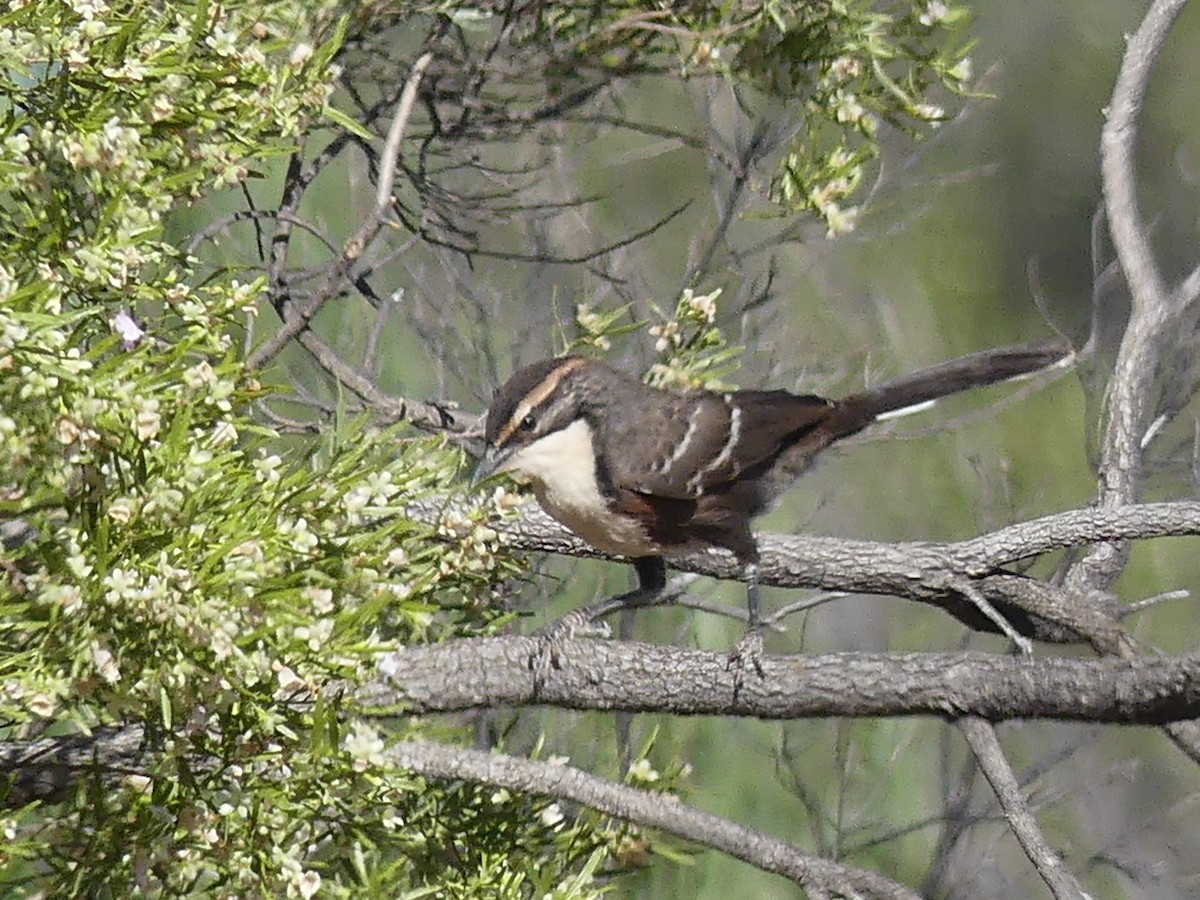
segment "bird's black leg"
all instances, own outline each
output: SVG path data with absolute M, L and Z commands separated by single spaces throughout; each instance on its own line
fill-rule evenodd
M 661 598 L 667 582 L 665 561 L 661 556 L 634 558 L 633 564 L 638 577 L 638 587 L 633 590 L 598 602 L 579 611 L 587 616 L 589 622 L 593 622 L 619 611 L 653 605 Z
M 746 582 L 747 594 L 748 626 L 745 634 L 731 652 L 728 664 L 729 670 L 744 670 L 751 667 L 761 676 L 763 675 L 762 658 L 764 650 L 759 575 L 757 558 L 744 563 L 743 576 Z
M 667 582 L 665 561 L 661 556 L 634 558 L 633 564 L 638 577 L 638 587 L 631 591 L 602 600 L 589 606 L 574 610 L 537 632 L 537 636 L 541 639 L 541 647 L 530 664 L 535 668 L 543 668 L 548 665 L 555 665 L 558 655 L 557 646 L 581 634 L 596 633 L 595 623 L 617 611 L 653 605 L 661 599 Z M 603 631 L 607 635 L 607 625 Z

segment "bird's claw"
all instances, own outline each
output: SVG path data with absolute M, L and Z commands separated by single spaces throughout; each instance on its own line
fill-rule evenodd
M 605 622 L 595 619 L 587 609 L 577 609 L 533 633 L 537 645 L 529 660 L 529 668 L 542 677 L 551 669 L 560 668 L 561 653 L 564 643 L 580 637 L 606 638 L 611 636 L 611 629 Z
M 739 681 L 746 671 L 752 669 L 761 678 L 765 675 L 762 663 L 764 652 L 764 644 L 761 628 L 750 628 L 730 652 L 726 666 L 727 671 L 733 672 Z

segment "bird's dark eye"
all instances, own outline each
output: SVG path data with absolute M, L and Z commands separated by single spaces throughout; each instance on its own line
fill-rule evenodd
M 525 416 L 522 420 L 520 426 L 521 430 L 526 431 L 531 431 L 535 429 L 537 422 L 535 417 L 531 414 Z

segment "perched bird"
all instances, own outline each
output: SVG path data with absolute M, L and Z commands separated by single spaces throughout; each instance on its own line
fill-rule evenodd
M 544 511 L 599 550 L 631 559 L 639 576 L 639 588 L 587 609 L 589 621 L 621 608 L 655 602 L 666 584 L 666 561 L 714 547 L 730 551 L 743 567 L 748 593 L 749 629 L 735 656 L 756 656 L 761 645 L 761 615 L 758 591 L 758 549 L 750 521 L 770 507 L 823 449 L 888 415 L 956 392 L 1033 372 L 1068 360 L 1072 350 L 1066 340 L 1054 339 L 973 353 L 837 400 L 779 390 L 673 391 L 654 388 L 597 360 L 574 356 L 542 360 L 519 370 L 497 392 L 486 418 L 486 449 L 472 479 L 474 483 L 504 471 L 529 484 Z

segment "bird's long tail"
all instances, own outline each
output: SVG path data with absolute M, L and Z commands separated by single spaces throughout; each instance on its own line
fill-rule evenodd
M 873 387 L 844 399 L 841 404 L 852 409 L 862 420 L 862 427 L 886 414 L 927 403 L 933 400 L 971 388 L 984 386 L 1053 368 L 1070 366 L 1074 352 L 1069 342 L 1061 337 L 1041 341 L 985 350 L 959 357 Z

